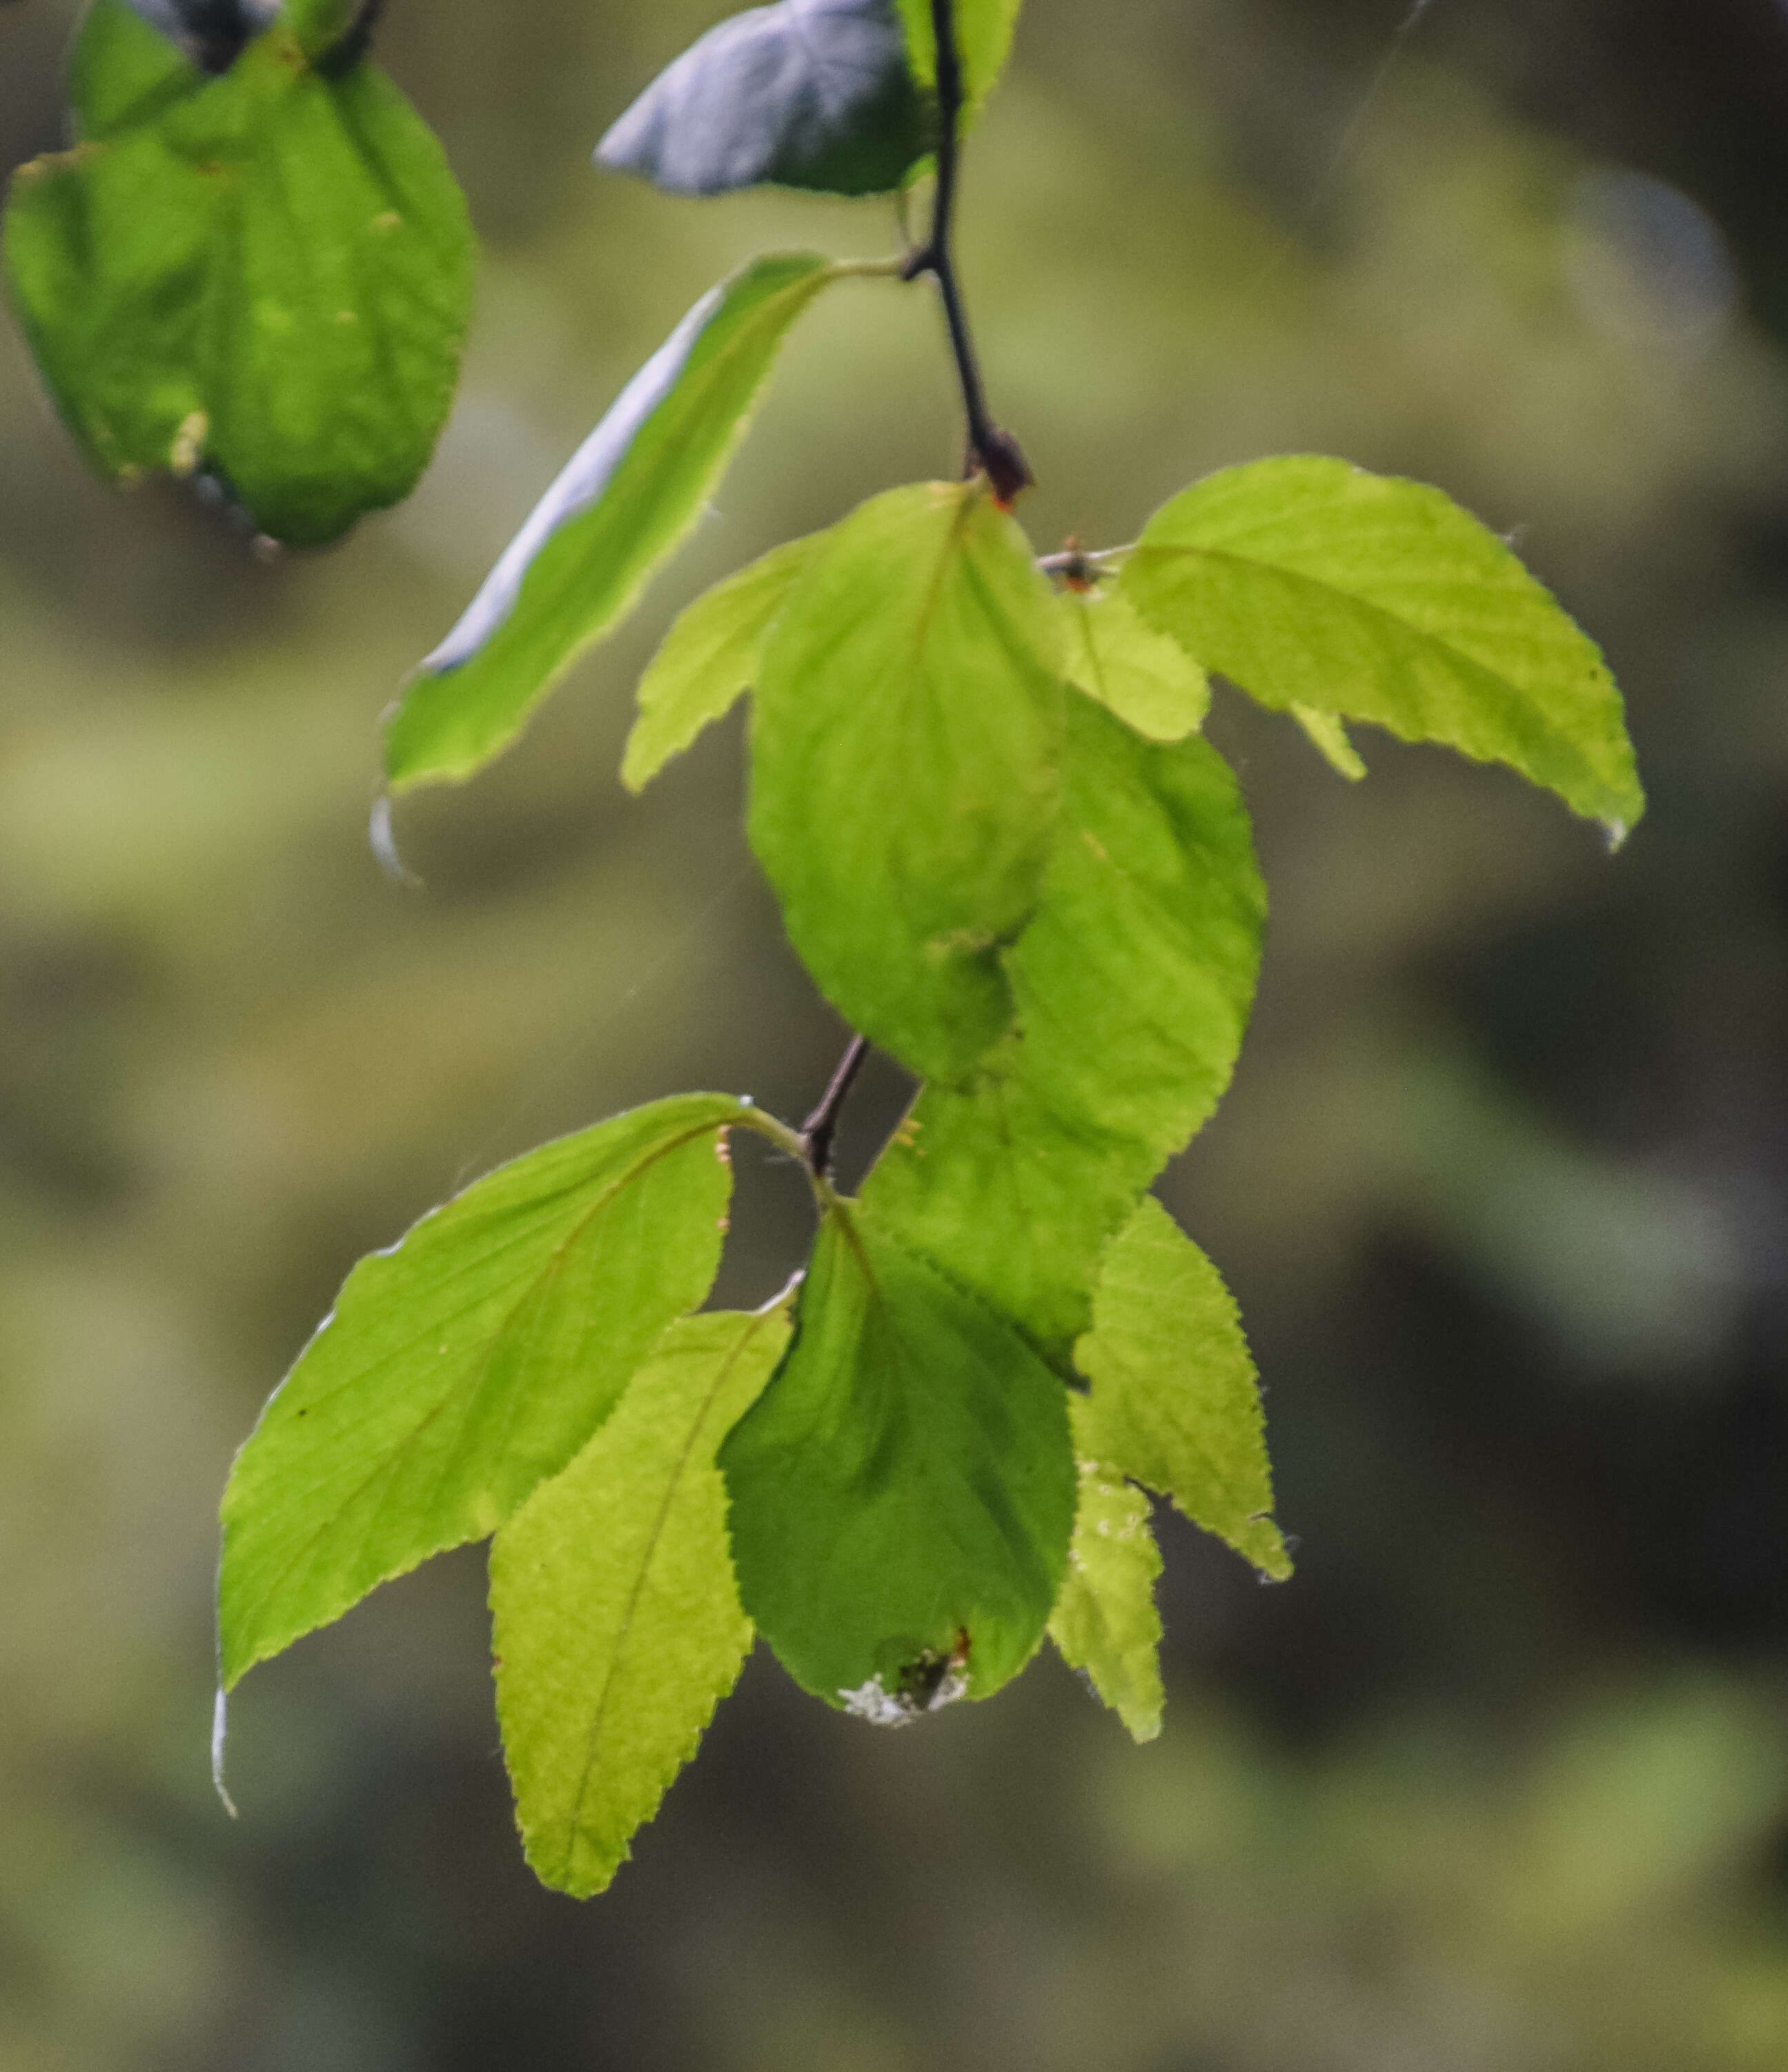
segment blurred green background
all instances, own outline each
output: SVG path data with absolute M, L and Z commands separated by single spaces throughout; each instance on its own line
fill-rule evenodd
M 1126 540 L 1163 496 L 1213 465 L 1304 448 L 1437 480 L 1506 533 L 1603 641 L 1626 690 L 1653 811 L 1622 856 L 1510 778 L 1362 733 L 1371 779 L 1347 787 L 1285 726 L 1223 697 L 1211 731 L 1243 770 L 1276 902 L 1264 995 L 1234 1093 L 1163 1191 L 1232 1280 L 1259 1353 L 1297 1581 L 1277 1590 L 1166 1519 L 1167 1731 L 1137 1750 L 1051 1657 L 997 1702 L 887 1737 L 803 1700 L 761 1653 L 611 1893 L 582 1908 L 535 1887 L 514 1841 L 490 1697 L 479 1553 L 438 1562 L 249 1679 L 232 1713 L 233 1825 L 208 1785 L 213 1507 L 231 1453 L 355 1257 L 495 1159 L 650 1095 L 710 1084 L 803 1113 L 841 1038 L 791 958 L 741 841 L 736 726 L 630 802 L 614 780 L 632 678 L 672 611 L 706 581 L 889 483 L 955 468 L 955 404 L 929 294 L 865 282 L 809 319 L 715 512 L 625 633 L 582 666 L 516 750 L 474 787 L 405 803 L 398 834 L 424 890 L 383 878 L 366 847 L 380 710 L 623 379 L 718 273 L 765 245 L 888 249 L 887 210 L 767 196 L 680 204 L 590 170 L 589 148 L 640 84 L 722 10 L 717 0 L 392 0 L 381 52 L 445 138 L 488 246 L 462 397 L 421 492 L 330 554 L 271 561 L 179 491 L 115 495 L 85 477 L 10 329 L 0 335 L 0 2072 L 468 2072 L 493 2065 L 714 2072 L 1780 2072 L 1788 2046 L 1788 8 L 1756 0 L 1440 0 L 1395 47 L 1403 0 L 1035 0 L 969 162 L 964 260 L 995 402 L 1042 481 L 1024 510 L 1040 545 Z M 9 165 L 59 141 L 69 6 L 29 0 L 0 13 L 0 134 Z M 799 1255 L 803 1192 L 787 1170 L 747 1158 L 725 1293 L 761 1300 Z M 851 1112 L 844 1157 L 860 1168 L 903 1094 L 881 1071 Z

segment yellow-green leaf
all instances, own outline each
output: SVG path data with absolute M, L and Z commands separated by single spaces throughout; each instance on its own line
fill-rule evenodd
M 713 1458 L 721 1440 L 762 1390 L 788 1340 L 787 1315 L 780 1309 L 759 1314 L 709 1314 L 673 1324 L 652 1359 L 632 1378 L 617 1410 L 564 1472 L 540 1486 L 492 1543 L 491 1596 L 499 1715 L 527 1858 L 544 1882 L 582 1897 L 603 1889 L 627 1856 L 632 1834 L 655 1814 L 667 1786 L 692 1755 L 718 1700 L 731 1688 L 750 1645 L 752 1628 L 739 1605 L 728 1544 L 725 1490 Z

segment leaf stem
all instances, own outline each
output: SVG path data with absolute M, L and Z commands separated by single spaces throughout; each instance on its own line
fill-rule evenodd
M 816 1183 L 829 1182 L 834 1141 L 842 1110 L 870 1047 L 865 1037 L 854 1034 L 821 1100 L 804 1124 L 800 1134 L 804 1157 Z
M 935 79 L 939 121 L 936 153 L 936 183 L 930 235 L 926 244 L 906 261 L 903 274 L 910 281 L 929 272 L 938 283 L 964 405 L 970 463 L 984 470 L 1001 504 L 1009 505 L 1034 479 L 1017 442 L 993 422 L 954 260 L 953 228 L 960 151 L 960 125 L 965 95 L 952 0 L 931 0 L 935 50 Z

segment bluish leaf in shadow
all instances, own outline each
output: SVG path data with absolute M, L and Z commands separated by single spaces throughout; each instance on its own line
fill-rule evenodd
M 607 132 L 596 154 L 606 167 L 641 175 L 670 192 L 709 195 L 765 183 L 855 196 L 892 190 L 931 147 L 927 105 L 908 68 L 905 39 L 894 0 L 782 0 L 725 20 L 668 66 Z

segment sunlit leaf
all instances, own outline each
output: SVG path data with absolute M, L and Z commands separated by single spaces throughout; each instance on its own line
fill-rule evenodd
M 202 89 L 206 81 L 193 49 L 174 36 L 178 23 L 171 9 L 143 0 L 134 10 L 120 0 L 95 0 L 69 57 L 69 88 L 76 135 L 80 142 L 99 142 L 151 121 L 172 102 Z
M 1313 746 L 1336 772 L 1350 781 L 1361 781 L 1368 775 L 1367 767 L 1350 740 L 1341 720 L 1333 713 L 1320 711 L 1305 705 L 1295 704 L 1289 709 Z
M 1145 624 L 1124 594 L 1113 590 L 1091 594 L 1068 589 L 1057 600 L 1066 631 L 1064 664 L 1071 680 L 1145 737 L 1155 741 L 1175 742 L 1201 726 L 1210 705 L 1209 679 L 1180 643 Z
M 824 537 L 783 608 L 763 655 L 754 700 L 750 831 L 753 846 L 781 898 L 787 933 L 818 984 L 849 1021 L 915 1071 L 958 1079 L 1009 1023 L 1012 999 L 999 956 L 1035 907 L 1059 801 L 1064 684 L 1056 670 L 1060 631 L 1051 597 L 1018 528 L 978 483 L 911 486 L 872 499 Z
M 730 1186 L 724 1133 L 742 1105 L 728 1096 L 694 1095 L 661 1101 L 559 1141 L 501 1168 L 423 1219 L 397 1246 L 363 1260 L 236 1459 L 225 1497 L 219 1618 L 224 1683 L 434 1553 L 493 1531 L 544 1478 L 558 1474 L 602 1423 L 667 1326 L 704 1300 L 717 1268 Z
M 1121 588 L 1148 620 L 1263 703 L 1285 710 L 1297 705 L 1383 725 L 1405 740 L 1441 742 L 1480 760 L 1503 762 L 1622 837 L 1644 809 L 1619 697 L 1599 652 L 1498 537 L 1435 488 L 1374 475 L 1334 459 L 1296 456 L 1219 472 L 1174 499 L 1152 518 L 1121 574 Z
M 20 168 L 9 199 L 6 238 L 8 284 L 34 352 L 62 415 L 99 468 L 124 479 L 155 471 L 213 473 L 265 533 L 296 545 L 323 542 L 408 493 L 428 459 L 451 399 L 471 289 L 472 240 L 463 202 L 434 138 L 388 80 L 364 62 L 326 79 L 306 61 L 289 30 L 278 24 L 248 47 L 224 76 L 208 80 L 123 9 L 108 0 L 90 17 L 72 67 L 83 143 Z
M 565 1471 L 539 1486 L 492 1543 L 491 1589 L 499 1716 L 528 1860 L 544 1882 L 583 1897 L 602 1889 L 628 1855 L 631 1836 L 653 1813 L 742 1667 L 752 1630 L 739 1605 L 727 1538 L 725 1489 L 713 1462 L 716 1447 L 767 1381 L 789 1338 L 785 1314 L 706 1314 L 673 1324 L 611 1416 Z
M 1091 1454 L 1086 1432 L 1089 1406 L 1077 1396 L 1070 1404 L 1079 1480 L 1079 1505 L 1066 1577 L 1048 1631 L 1067 1664 L 1084 1672 L 1103 1701 L 1116 1712 L 1138 1743 L 1154 1739 L 1160 1733 L 1164 1703 L 1158 1655 L 1162 1629 L 1153 1592 L 1162 1564 L 1150 1523 L 1148 1495 Z
M 890 191 L 931 146 L 927 109 L 910 72 L 894 0 L 783 0 L 732 16 L 708 32 L 656 79 L 604 136 L 596 156 L 606 167 L 641 175 L 671 192 L 707 195 L 766 183 L 852 195 Z
M 993 88 L 1006 63 L 1023 0 L 955 0 L 953 12 L 966 93 L 971 110 L 978 106 Z M 931 0 L 897 0 L 906 33 L 910 64 L 915 76 L 924 87 L 932 87 L 936 77 L 936 46 Z
M 804 537 L 775 549 L 703 594 L 678 617 L 641 678 L 637 692 L 639 714 L 626 745 L 621 777 L 629 791 L 639 792 L 672 757 L 684 750 L 705 726 L 721 717 L 752 684 L 771 630 L 795 582 L 809 561 L 817 541 Z
M 1075 1346 L 1075 1363 L 1092 1384 L 1088 1409 L 1076 1437 L 1092 1457 L 1161 1494 L 1276 1581 L 1291 1574 L 1290 1556 L 1272 1518 L 1272 1494 L 1256 1373 L 1233 1299 L 1211 1264 L 1152 1197 L 1145 1200 L 1107 1252 L 1095 1293 L 1093 1329 Z
M 533 710 L 578 655 L 613 628 L 635 602 L 649 577 L 689 532 L 725 468 L 791 325 L 841 270 L 816 253 L 760 257 L 703 297 L 632 379 L 542 499 L 446 639 L 424 660 L 406 690 L 386 736 L 386 771 L 393 790 L 471 775 L 515 739 Z
M 1003 1320 L 898 1243 L 870 1212 L 848 1205 L 832 1211 L 822 1227 L 799 1301 L 795 1341 L 780 1371 L 721 1449 L 736 1565 L 744 1605 L 796 1681 L 829 1702 L 891 1724 L 958 1695 L 988 1696 L 1021 1669 L 1041 1639 L 1060 1588 L 1075 1510 L 1075 1475 L 1063 1385 Z
M 1232 1072 L 1255 992 L 1265 902 L 1246 814 L 1228 767 L 1202 738 L 1163 746 L 1145 742 L 1089 699 L 1070 698 L 1067 796 L 1036 915 L 1005 960 L 1020 1024 L 967 1087 L 927 1087 L 862 1191 L 902 1236 L 1021 1325 L 1038 1346 L 1059 1361 L 1090 1318 L 1091 1289 L 1103 1248 L 1158 1170 L 1211 1113 Z

